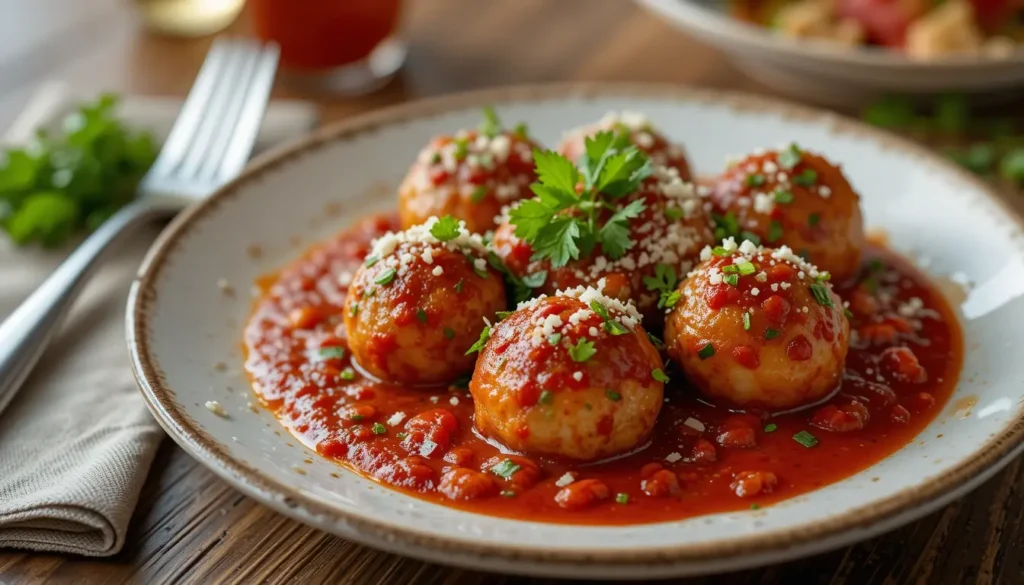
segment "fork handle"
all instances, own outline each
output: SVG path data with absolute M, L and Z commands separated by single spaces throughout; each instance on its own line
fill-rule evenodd
M 105 222 L 78 247 L 0 326 L 0 414 L 6 408 L 41 356 L 66 313 L 105 253 L 134 228 L 165 211 L 146 202 L 137 202 L 125 207 Z

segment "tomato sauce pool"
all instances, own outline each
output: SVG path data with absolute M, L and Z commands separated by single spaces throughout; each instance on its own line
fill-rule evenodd
M 942 409 L 955 387 L 962 362 L 962 340 L 957 319 L 936 287 L 907 262 L 882 247 L 867 248 L 863 271 L 857 282 L 836 289 L 850 307 L 851 343 L 842 386 L 824 403 L 785 414 L 734 412 L 702 402 L 695 390 L 675 381 L 665 387 L 666 399 L 650 442 L 630 454 L 608 461 L 585 464 L 528 457 L 522 454 L 492 473 L 502 488 L 485 496 L 453 501 L 436 489 L 442 473 L 455 464 L 479 470 L 494 456 L 503 462 L 509 456 L 473 432 L 473 402 L 464 384 L 438 388 L 406 388 L 373 381 L 358 372 L 343 344 L 326 353 L 321 349 L 324 338 L 344 340 L 341 312 L 347 289 L 342 283 L 357 270 L 373 238 L 397 227 L 392 216 L 375 216 L 362 221 L 261 282 L 263 291 L 245 332 L 246 367 L 260 400 L 305 444 L 350 469 L 422 499 L 478 513 L 536 521 L 587 524 L 632 524 L 676 520 L 699 515 L 760 507 L 820 488 L 859 472 L 908 444 Z M 402 445 L 412 417 L 444 409 L 458 424 L 430 458 L 411 454 Z M 572 472 L 579 487 L 587 478 L 604 482 L 611 496 L 594 505 L 563 507 L 555 499 Z M 671 380 L 684 380 L 679 372 Z

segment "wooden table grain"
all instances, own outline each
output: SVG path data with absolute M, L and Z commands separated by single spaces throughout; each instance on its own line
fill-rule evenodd
M 170 440 L 164 440 L 140 498 L 123 552 L 104 560 L 0 550 L 0 583 L 256 583 L 500 584 L 549 582 L 449 568 L 382 553 L 336 538 L 287 519 L 240 494 L 190 458 Z M 488 86 L 570 80 L 647 81 L 682 83 L 764 93 L 772 92 L 746 79 L 718 53 L 673 30 L 624 0 L 409 0 L 405 25 L 411 50 L 409 61 L 400 78 L 380 93 L 356 99 L 321 98 L 326 121 L 423 96 Z M 0 0 L 0 128 L 9 125 L 38 83 L 57 78 L 87 89 L 153 94 L 184 95 L 211 41 L 162 38 L 143 32 L 126 0 Z M 729 584 L 757 583 L 882 584 L 910 582 L 956 584 L 1024 583 L 1024 467 L 1019 459 L 972 494 L 914 524 L 851 547 L 784 564 L 690 581 Z M 295 94 L 283 86 L 276 89 L 276 96 L 312 98 Z M 244 16 L 231 30 L 244 35 L 248 29 Z

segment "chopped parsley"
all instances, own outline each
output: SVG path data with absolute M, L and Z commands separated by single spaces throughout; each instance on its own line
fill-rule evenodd
M 792 192 L 787 190 L 780 190 L 775 192 L 774 197 L 774 202 L 781 204 L 788 204 L 793 202 L 794 196 Z
M 820 222 L 820 214 L 816 213 L 811 213 L 808 217 L 807 223 L 809 227 L 813 227 L 817 226 Z
M 425 324 L 428 320 L 428 316 L 425 310 L 421 309 L 418 309 L 416 315 L 417 320 Z
M 378 422 L 373 424 L 371 428 L 372 432 L 376 435 L 382 435 L 387 433 L 387 428 L 382 424 Z
M 783 234 L 783 230 L 782 226 L 780 222 L 776 220 L 772 220 L 769 225 L 767 240 L 769 243 L 773 243 L 781 238 Z
M 764 428 L 764 432 L 766 433 L 770 433 L 775 432 L 778 428 L 778 426 L 774 423 L 768 423 Z
M 675 270 L 671 265 L 660 263 L 655 266 L 655 276 L 643 276 L 643 282 L 649 291 L 659 293 L 658 308 L 671 308 L 677 303 L 681 296 L 675 289 L 678 281 Z
M 763 186 L 766 180 L 763 174 L 750 174 L 745 177 L 744 184 L 748 187 L 758 187 Z
M 458 138 L 453 141 L 455 145 L 454 156 L 457 160 L 461 160 L 465 158 L 468 154 L 468 140 L 464 138 Z
M 349 312 L 351 317 L 356 317 L 359 311 L 359 306 L 358 302 L 353 302 L 350 307 L 350 311 Z
M 513 134 L 518 137 L 525 139 L 528 134 L 528 127 L 526 123 L 521 122 L 516 124 L 513 130 Z
M 615 503 L 626 505 L 629 501 L 629 494 L 625 493 L 617 493 L 615 497 Z
M 513 311 L 497 311 L 495 315 L 496 315 L 496 317 L 499 322 L 504 320 L 513 314 Z
M 697 353 L 701 360 L 705 360 L 715 355 L 715 349 L 712 343 L 706 343 Z
M 655 368 L 657 369 L 652 370 L 651 374 L 654 379 L 659 382 L 663 383 L 667 383 L 670 381 L 669 377 L 665 374 L 663 370 L 659 368 Z
M 750 330 L 751 326 L 751 318 L 750 313 L 744 311 L 742 319 L 743 327 L 744 330 Z
M 621 394 L 615 391 L 610 389 L 606 389 L 605 395 L 609 400 L 618 402 L 622 398 Z
M 515 497 L 517 495 L 515 491 L 511 490 L 503 490 L 500 492 L 500 496 L 504 497 L 509 498 Z
M 490 138 L 493 138 L 501 132 L 502 128 L 500 120 L 492 106 L 488 105 L 482 109 L 483 120 L 479 126 L 478 129 L 480 133 Z
M 461 278 L 456 284 L 454 287 L 455 292 L 457 293 L 461 293 L 463 289 L 463 281 Z
M 614 206 L 616 200 L 634 192 L 653 170 L 648 156 L 631 144 L 619 149 L 613 132 L 601 132 L 585 141 L 586 155 L 581 159 L 579 168 L 563 156 L 553 151 L 533 150 L 538 181 L 530 187 L 536 196 L 517 205 L 509 213 L 510 223 L 516 227 L 515 234 L 533 246 L 535 260 L 549 260 L 554 267 L 560 267 L 582 255 L 587 257 L 599 244 L 605 255 L 614 260 L 619 258 L 634 245 L 628 229 L 628 221 L 638 216 L 646 207 L 641 199 L 620 207 Z M 602 221 L 605 210 L 615 209 L 610 217 Z M 577 186 L 582 183 L 582 190 L 577 194 Z
M 778 154 L 777 161 L 780 168 L 787 170 L 791 170 L 801 162 L 802 158 L 802 153 L 800 149 L 795 143 L 791 143 L 787 148 Z
M 470 355 L 479 352 L 484 346 L 490 338 L 491 328 L 486 325 L 481 331 L 478 340 L 466 351 L 465 355 Z
M 443 242 L 453 240 L 459 236 L 459 222 L 453 216 L 447 215 L 438 220 L 430 229 L 431 235 Z
M 454 339 L 455 335 L 455 331 L 449 327 L 444 327 L 443 330 L 443 334 L 446 339 L 450 340 Z
M 396 434 L 396 438 L 400 440 L 404 440 L 408 435 L 408 433 L 404 432 L 400 432 Z
M 605 306 L 594 299 L 590 304 L 591 309 L 604 321 L 604 329 L 615 336 L 628 333 L 628 329 L 623 324 L 616 320 L 611 318 L 610 314 Z
M 549 344 L 553 346 L 557 346 L 560 341 L 562 337 L 561 333 L 556 332 L 548 336 L 548 340 Z
M 794 435 L 792 438 L 806 448 L 811 448 L 815 446 L 819 443 L 818 439 L 808 431 L 804 430 Z
M 714 236 L 718 241 L 731 236 L 735 237 L 741 235 L 742 231 L 739 221 L 734 213 L 730 211 L 724 215 L 712 213 L 712 218 L 715 226 Z
M 542 404 L 551 404 L 553 400 L 553 393 L 549 390 L 544 390 L 539 394 L 538 402 Z
M 852 311 L 851 312 L 849 308 L 844 308 L 844 316 L 848 319 L 852 319 L 854 315 Z
M 379 260 L 380 259 L 376 256 L 370 256 L 365 259 L 364 265 L 368 268 L 374 266 Z
M 828 289 L 824 284 L 818 283 L 812 283 L 809 287 L 815 299 L 819 305 L 830 307 L 835 307 L 829 293 Z
M 683 210 L 675 207 L 668 207 L 663 212 L 666 219 L 670 221 L 677 221 L 683 218 L 684 214 Z
M 798 185 L 807 187 L 812 186 L 815 184 L 818 178 L 818 173 L 813 169 L 807 168 L 793 178 L 793 182 Z
M 318 354 L 321 359 L 343 359 L 346 353 L 344 348 L 340 347 L 322 347 L 318 349 Z
M 470 201 L 474 203 L 478 203 L 483 200 L 488 193 L 488 188 L 484 185 L 478 185 L 473 191 L 470 196 Z
M 354 413 L 349 416 L 349 420 L 355 422 L 359 422 L 365 419 L 364 415 L 356 413 Z
M 747 261 L 742 263 L 738 265 L 739 274 L 742 276 L 753 274 L 758 268 L 751 262 Z
M 750 505 L 750 509 L 753 510 L 759 510 L 760 508 L 760 507 L 757 503 L 753 503 Z
M 394 268 L 390 268 L 383 273 L 374 280 L 375 284 L 386 285 L 390 284 L 394 280 L 397 273 Z
M 512 476 L 521 469 L 521 466 L 508 459 L 506 459 L 491 467 L 490 471 L 496 475 L 506 480 L 511 479 Z
M 772 328 L 765 328 L 764 339 L 769 340 L 776 338 L 780 335 L 780 331 L 776 330 Z
M 585 338 L 580 338 L 576 344 L 569 347 L 568 351 L 571 358 L 574 362 L 585 362 L 597 353 L 593 343 Z
M 737 286 L 738 284 L 739 275 L 734 273 L 735 274 L 727 274 L 723 277 L 723 281 L 727 284 L 733 286 Z

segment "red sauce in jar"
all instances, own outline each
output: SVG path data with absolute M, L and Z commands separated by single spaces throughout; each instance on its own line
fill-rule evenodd
M 261 400 L 301 442 L 350 469 L 424 500 L 483 514 L 538 521 L 589 524 L 632 524 L 664 521 L 767 505 L 828 485 L 861 471 L 908 444 L 942 410 L 956 384 L 962 361 L 962 338 L 957 319 L 936 287 L 907 262 L 881 247 L 867 247 L 861 277 L 836 291 L 851 306 L 851 344 L 841 388 L 824 403 L 786 414 L 738 413 L 703 402 L 676 371 L 665 390 L 666 399 L 650 443 L 625 457 L 586 465 L 523 455 L 506 455 L 473 433 L 473 403 L 466 388 L 408 388 L 372 381 L 353 371 L 348 351 L 319 354 L 310 347 L 345 348 L 341 314 L 346 290 L 338 276 L 356 271 L 374 237 L 397 227 L 394 217 L 372 217 L 318 246 L 280 272 L 260 282 L 264 290 L 245 331 L 246 367 Z M 570 471 L 575 482 L 558 481 Z

